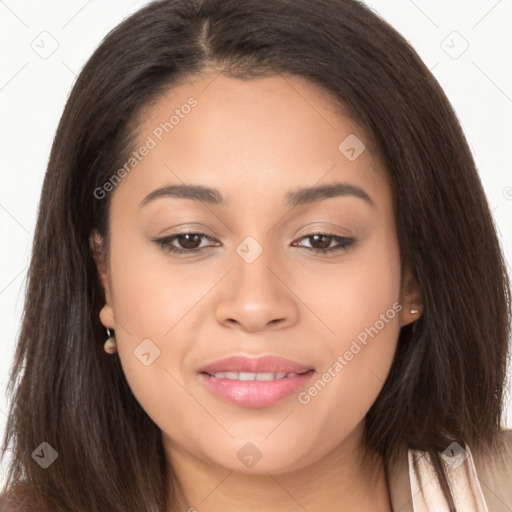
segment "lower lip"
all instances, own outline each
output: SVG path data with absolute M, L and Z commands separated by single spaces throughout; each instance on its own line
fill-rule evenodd
M 257 408 L 271 405 L 277 402 L 299 390 L 311 379 L 315 372 L 311 369 L 310 371 L 295 377 L 286 378 L 269 381 L 244 381 L 221 378 L 216 378 L 204 373 L 199 374 L 201 381 L 218 396 L 228 401 L 241 406 Z

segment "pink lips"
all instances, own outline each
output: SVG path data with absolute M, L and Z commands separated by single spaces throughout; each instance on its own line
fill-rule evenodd
M 251 358 L 244 356 L 232 356 L 207 365 L 198 370 L 200 380 L 212 391 L 221 398 L 239 405 L 249 407 L 263 407 L 271 405 L 297 391 L 305 385 L 315 373 L 314 369 L 310 366 L 302 364 L 276 356 L 265 356 L 258 358 Z M 253 376 L 246 374 L 260 374 L 256 377 L 263 380 L 244 380 Z M 224 372 L 230 373 L 230 378 L 222 376 Z M 241 372 L 246 375 L 241 376 L 236 374 Z M 220 377 L 212 376 L 221 373 Z M 288 376 L 282 374 L 293 374 Z

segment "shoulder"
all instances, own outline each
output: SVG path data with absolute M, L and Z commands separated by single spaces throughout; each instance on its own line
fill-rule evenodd
M 495 449 L 485 452 L 472 452 L 472 456 L 480 485 L 489 509 L 493 511 L 510 511 L 512 506 L 512 430 L 503 430 L 498 434 Z
M 496 437 L 495 447 L 491 450 L 481 451 L 468 447 L 481 490 L 489 511 L 494 512 L 512 512 L 512 430 L 506 430 L 500 432 Z M 423 495 L 442 492 L 427 486 L 422 486 L 420 480 L 425 479 L 429 482 L 433 482 L 434 469 L 429 455 L 424 452 L 411 450 L 404 447 L 399 456 L 393 462 L 387 461 L 388 480 L 393 510 L 403 512 L 413 512 L 417 502 L 423 502 Z M 467 470 L 470 465 L 465 464 L 466 469 L 459 470 L 458 476 L 451 474 L 449 486 L 455 485 L 451 490 L 464 489 L 458 484 L 453 484 L 454 480 L 464 481 L 469 478 Z

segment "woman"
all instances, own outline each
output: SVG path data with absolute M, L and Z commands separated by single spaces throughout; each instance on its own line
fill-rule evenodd
M 509 283 L 489 208 L 466 140 L 443 91 L 411 47 L 387 24 L 357 1 L 164 0 L 150 4 L 119 25 L 94 53 L 76 82 L 59 125 L 43 189 L 22 326 L 10 383 L 13 396 L 4 445 L 13 442 L 13 458 L 4 492 L 4 510 L 72 511 L 357 510 L 509 511 L 512 441 L 500 424 L 510 318 Z

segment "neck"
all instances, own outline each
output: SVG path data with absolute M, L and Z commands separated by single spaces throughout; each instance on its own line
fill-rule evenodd
M 163 434 L 163 440 L 168 460 L 172 461 L 173 471 L 178 480 L 181 492 L 178 508 L 169 512 L 185 511 L 212 512 L 220 510 L 227 512 L 237 512 L 242 509 L 253 512 L 296 512 L 304 509 L 310 512 L 329 510 L 336 504 L 335 509 L 347 512 L 366 510 L 377 512 L 390 512 L 391 508 L 385 466 L 381 457 L 374 453 L 363 455 L 361 424 L 349 437 L 320 459 L 309 465 L 291 472 L 275 474 L 254 474 L 241 473 L 198 458 L 174 443 Z

